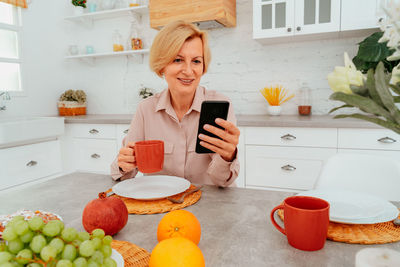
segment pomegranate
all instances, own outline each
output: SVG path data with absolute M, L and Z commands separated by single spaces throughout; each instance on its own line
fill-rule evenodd
M 114 235 L 120 231 L 126 224 L 128 219 L 128 211 L 126 206 L 124 202 L 120 199 L 116 197 L 107 197 L 106 192 L 100 192 L 98 198 L 91 201 L 87 204 L 83 211 L 82 220 L 83 226 L 87 232 L 91 233 L 94 229 L 99 228 L 104 230 L 107 235 Z

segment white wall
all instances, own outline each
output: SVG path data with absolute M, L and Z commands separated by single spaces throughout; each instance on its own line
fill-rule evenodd
M 149 71 L 148 56 L 144 56 L 144 63 L 140 65 L 141 57 L 129 57 L 123 56 L 97 59 L 93 65 L 77 60 L 64 60 L 68 45 L 77 43 L 82 50 L 86 44 L 93 45 L 98 52 L 112 49 L 112 31 L 117 28 L 126 39 L 129 32 L 129 17 L 96 21 L 92 27 L 66 21 L 63 18 L 72 14 L 72 6 L 70 0 L 56 1 L 33 0 L 28 9 L 23 11 L 24 30 L 23 34 L 24 76 L 24 86 L 28 96 L 14 97 L 7 104 L 7 109 L 0 116 L 15 115 L 57 115 L 56 102 L 61 93 L 67 89 L 84 89 L 88 96 L 88 114 L 116 114 L 133 113 L 139 100 L 138 89 L 143 85 L 154 88 L 159 91 L 165 88 L 165 82 Z M 237 28 L 223 28 L 209 31 L 213 59 L 209 71 L 203 78 L 201 83 L 211 89 L 217 90 L 229 96 L 232 100 L 237 114 L 265 114 L 267 105 L 259 90 L 268 85 L 280 84 L 294 92 L 305 82 L 312 88 L 313 98 L 313 114 L 324 114 L 337 104 L 327 99 L 331 93 L 325 76 L 337 65 L 343 65 L 343 52 L 347 51 L 352 58 L 357 51 L 357 43 L 366 37 L 333 39 L 263 45 L 252 39 L 252 0 L 237 0 Z M 152 39 L 157 32 L 149 27 L 149 18 L 146 14 L 142 19 L 144 26 L 142 31 L 145 41 L 145 45 L 149 47 Z M 296 100 L 294 99 L 284 105 L 283 114 L 297 114 Z

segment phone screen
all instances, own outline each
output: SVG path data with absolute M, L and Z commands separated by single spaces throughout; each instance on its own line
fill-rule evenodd
M 200 145 L 200 141 L 201 141 L 198 137 L 199 134 L 202 134 L 221 139 L 217 136 L 203 129 L 203 125 L 207 124 L 223 129 L 223 128 L 215 123 L 215 118 L 220 118 L 226 120 L 227 118 L 229 107 L 229 101 L 203 101 L 202 103 L 200 115 L 199 124 L 196 143 L 196 153 L 216 153 Z

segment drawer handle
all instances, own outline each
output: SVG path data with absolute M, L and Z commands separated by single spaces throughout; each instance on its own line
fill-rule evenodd
M 396 141 L 395 139 L 388 137 L 384 137 L 377 140 L 380 142 L 385 143 L 395 143 Z
M 296 169 L 296 167 L 292 166 L 288 164 L 288 165 L 283 166 L 280 168 L 286 171 L 295 171 Z
M 30 161 L 26 164 L 26 166 L 31 167 L 37 165 L 37 161 L 32 160 Z
M 91 158 L 97 159 L 100 158 L 100 155 L 96 153 L 95 153 L 91 155 Z
M 89 133 L 94 134 L 100 133 L 99 132 L 99 131 L 95 129 L 91 129 L 89 132 Z
M 125 134 L 127 134 L 129 130 L 130 129 L 127 129 L 122 132 Z
M 290 134 L 286 134 L 286 135 L 281 136 L 281 139 L 288 140 L 295 140 L 296 138 L 296 137 Z

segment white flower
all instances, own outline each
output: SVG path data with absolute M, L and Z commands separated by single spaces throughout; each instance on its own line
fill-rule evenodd
M 357 70 L 354 64 L 350 59 L 347 53 L 345 51 L 344 56 L 345 67 L 338 66 L 334 68 L 334 72 L 330 73 L 327 78 L 328 79 L 328 83 L 331 88 L 334 92 L 342 92 L 348 94 L 353 94 L 352 89 L 351 91 L 350 85 L 361 86 L 363 85 L 364 76 L 361 72 Z
M 393 68 L 392 72 L 392 76 L 390 82 L 390 83 L 395 85 L 399 83 L 400 83 L 400 63 L 395 67 Z

